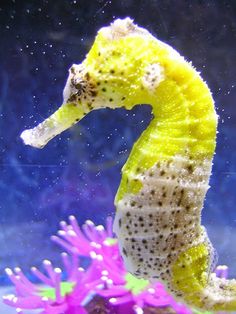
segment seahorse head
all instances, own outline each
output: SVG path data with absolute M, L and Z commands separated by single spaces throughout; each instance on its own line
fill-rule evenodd
M 147 43 L 146 39 L 152 37 L 147 31 L 135 25 L 129 17 L 123 20 L 118 19 L 109 26 L 101 29 L 98 34 L 92 47 L 83 63 L 79 65 L 73 64 L 69 71 L 69 76 L 63 93 L 64 99 L 64 103 L 74 103 L 79 106 L 82 106 L 85 113 L 87 113 L 91 110 L 105 107 L 112 108 L 122 107 L 131 108 L 142 100 L 147 101 L 148 94 L 144 92 L 154 90 L 158 84 L 164 80 L 165 76 L 163 67 L 158 59 L 158 54 L 155 55 L 156 62 L 148 63 L 149 55 L 154 52 L 148 46 L 146 50 L 144 48 Z
M 50 140 L 55 136 L 79 121 L 92 110 L 106 107 L 111 108 L 125 107 L 127 109 L 133 108 L 136 104 L 145 103 L 151 103 L 151 99 L 153 92 L 160 83 L 165 80 L 165 73 L 162 55 L 169 51 L 161 41 L 159 47 L 156 41 L 149 32 L 135 25 L 130 18 L 121 20 L 119 19 L 113 22 L 110 26 L 101 28 L 96 37 L 93 45 L 83 62 L 79 65 L 73 64 L 69 70 L 69 75 L 63 93 L 63 105 L 50 117 L 33 129 L 24 131 L 21 136 L 25 143 L 36 147 L 41 148 Z

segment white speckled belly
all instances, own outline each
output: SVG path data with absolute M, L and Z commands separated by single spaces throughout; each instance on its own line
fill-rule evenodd
M 135 175 L 135 179 L 142 181 L 142 189 L 136 194 L 126 194 L 123 199 L 117 202 L 117 211 L 114 224 L 114 231 L 119 237 L 120 250 L 122 253 L 127 270 L 137 276 L 150 279 L 156 278 L 168 282 L 171 275 L 171 266 L 173 262 L 180 253 L 190 247 L 206 241 L 206 235 L 205 230 L 201 225 L 201 216 L 200 212 L 202 208 L 205 195 L 208 189 L 208 182 L 211 171 L 211 160 L 206 160 L 199 162 L 191 161 L 186 157 L 176 156 L 165 162 L 158 163 L 144 173 Z

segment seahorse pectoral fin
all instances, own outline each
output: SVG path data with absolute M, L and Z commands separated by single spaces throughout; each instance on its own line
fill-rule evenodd
M 45 120 L 34 128 L 25 130 L 22 132 L 21 137 L 26 145 L 29 145 L 38 148 L 42 148 L 54 137 L 70 127 L 75 123 L 83 118 L 84 114 L 82 108 L 76 106 L 72 103 L 64 103 L 58 110 Z

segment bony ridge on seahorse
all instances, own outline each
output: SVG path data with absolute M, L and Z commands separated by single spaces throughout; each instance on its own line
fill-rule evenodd
M 162 281 L 173 295 L 191 305 L 199 308 L 217 311 L 224 310 L 236 310 L 236 281 L 219 278 L 212 272 L 216 263 L 214 250 L 204 228 L 201 224 L 201 211 L 208 186 L 216 140 L 217 117 L 210 91 L 194 68 L 171 47 L 155 38 L 146 30 L 135 25 L 129 17 L 123 20 L 117 19 L 110 26 L 100 29 L 93 45 L 85 59 L 80 65 L 72 65 L 69 71 L 69 76 L 63 93 L 64 99 L 63 105 L 50 117 L 33 129 L 24 131 L 21 136 L 26 144 L 42 148 L 49 140 L 81 119 L 92 110 L 107 107 L 115 109 L 121 107 L 132 109 L 135 105 L 144 103 L 152 105 L 153 117 L 151 123 L 134 145 L 127 161 L 122 170 L 122 180 L 116 196 L 115 203 L 117 210 L 113 229 L 118 237 L 120 248 L 127 270 L 138 277 Z

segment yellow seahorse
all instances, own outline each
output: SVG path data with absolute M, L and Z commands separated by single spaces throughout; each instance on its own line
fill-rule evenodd
M 81 119 L 91 111 L 106 107 L 113 108 L 124 107 L 131 110 L 136 104 L 151 104 L 154 117 L 148 127 L 134 145 L 127 161 L 122 170 L 122 180 L 116 196 L 115 203 L 117 210 L 113 229 L 118 237 L 120 248 L 127 270 L 138 277 L 162 281 L 171 293 L 188 304 L 198 308 L 216 311 L 227 310 L 236 310 L 236 280 L 228 280 L 216 277 L 212 271 L 215 265 L 215 253 L 205 229 L 201 224 L 201 211 L 208 186 L 216 140 L 217 119 L 211 94 L 206 84 L 195 69 L 171 47 L 155 38 L 146 30 L 135 25 L 130 18 L 116 20 L 108 27 L 101 28 L 90 51 L 83 62 L 79 65 L 73 64 L 69 71 L 69 76 L 63 93 L 64 99 L 63 105 L 50 117 L 33 129 L 24 131 L 21 136 L 26 144 L 42 148 L 49 140 Z

